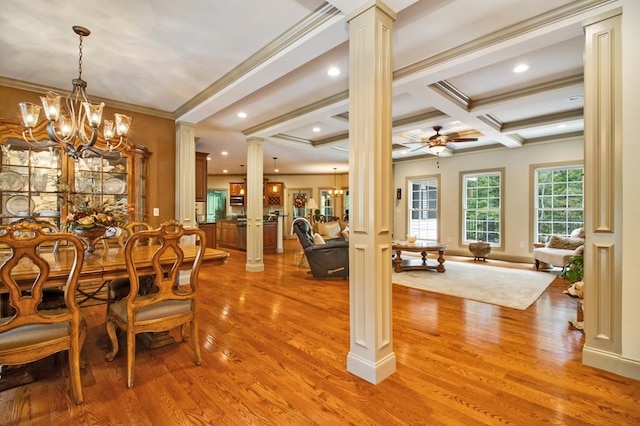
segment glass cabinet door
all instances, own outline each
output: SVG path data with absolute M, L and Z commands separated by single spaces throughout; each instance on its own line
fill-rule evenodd
M 128 203 L 128 184 L 127 182 L 129 166 L 127 157 L 118 155 L 109 156 L 92 156 L 80 159 L 74 163 L 74 178 L 72 186 L 77 194 L 81 195 L 85 198 L 99 202 L 103 202 L 107 200 L 124 200 Z
M 1 145 L 0 177 L 1 223 L 6 224 L 28 217 L 49 221 L 59 226 L 61 207 L 58 195 L 58 181 L 60 174 L 61 157 L 59 151 L 52 148 L 42 147 L 33 147 L 19 140 L 12 140 Z

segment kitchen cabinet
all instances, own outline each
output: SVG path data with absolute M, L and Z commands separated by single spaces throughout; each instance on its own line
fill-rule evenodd
M 206 247 L 215 249 L 217 244 L 216 240 L 217 235 L 216 234 L 216 223 L 203 223 L 199 224 L 199 228 L 205 232 L 206 238 Z
M 108 199 L 117 200 L 124 200 L 133 207 L 128 220 L 147 221 L 147 164 L 150 153 L 146 147 L 132 145 L 124 152 L 105 155 L 92 155 L 75 161 L 57 149 L 46 145 L 35 145 L 25 142 L 22 137 L 22 128 L 18 122 L 2 121 L 0 127 L 0 223 L 8 224 L 18 219 L 27 218 L 51 222 L 60 227 L 69 212 L 69 205 L 61 201 L 66 192 L 100 203 Z M 45 125 L 46 121 L 32 131 L 36 140 L 49 141 Z
M 230 196 L 236 196 L 245 195 L 245 182 L 230 182 L 229 185 L 229 192 Z
M 216 235 L 218 248 L 230 248 L 240 250 L 246 250 L 247 242 L 247 229 L 246 222 L 233 220 L 221 220 L 216 222 Z M 263 221 L 263 251 L 275 253 L 277 249 L 277 221 Z
M 196 172 L 195 181 L 195 194 L 196 202 L 206 202 L 207 192 L 207 161 L 208 153 L 196 152 L 195 167 L 195 174 Z
M 275 253 L 277 249 L 277 221 L 265 221 L 263 224 L 263 252 L 268 253 Z
M 238 245 L 237 232 L 236 221 L 228 220 L 221 220 L 216 222 L 216 242 L 219 247 L 232 248 L 237 249 Z
M 277 182 L 264 182 L 263 188 L 264 194 L 263 198 L 265 207 L 280 206 L 284 205 L 283 199 L 284 187 L 283 183 Z

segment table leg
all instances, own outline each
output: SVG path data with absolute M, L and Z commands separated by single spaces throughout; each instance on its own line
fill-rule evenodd
M 444 261 L 445 263 L 444 255 L 444 251 L 440 251 L 442 250 L 438 251 L 438 261 L 439 263 L 436 269 L 439 273 L 443 273 L 445 272 Z
M 175 343 L 175 340 L 169 331 L 162 331 L 164 332 L 144 333 L 139 334 L 140 338 L 147 349 L 153 349 L 169 345 Z
M 394 261 L 395 266 L 394 267 L 394 271 L 398 273 L 403 271 L 402 265 L 401 250 L 396 250 L 396 257 Z
M 28 364 L 22 364 L 20 365 L 0 365 L 0 391 L 27 384 L 33 383 L 35 380 Z

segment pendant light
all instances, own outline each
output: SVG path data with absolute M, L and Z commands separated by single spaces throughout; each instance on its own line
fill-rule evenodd
M 274 161 L 274 173 L 278 173 L 279 171 L 277 168 L 276 163 L 277 157 L 272 157 Z M 274 183 L 272 187 L 272 192 L 276 193 L 278 192 L 278 188 L 277 184 Z M 275 176 L 274 177 L 275 179 Z
M 241 169 L 241 174 L 242 176 L 244 181 L 246 182 L 246 179 L 244 179 L 244 164 L 242 164 L 240 165 Z M 240 195 L 244 195 L 245 193 L 244 184 L 240 189 Z

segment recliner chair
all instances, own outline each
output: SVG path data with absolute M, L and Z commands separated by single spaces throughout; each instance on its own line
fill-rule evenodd
M 313 278 L 348 278 L 349 274 L 349 243 L 343 238 L 330 239 L 323 244 L 315 244 L 309 223 L 305 220 L 296 220 L 293 224 L 293 229 L 298 238 L 303 249 L 312 272 Z

